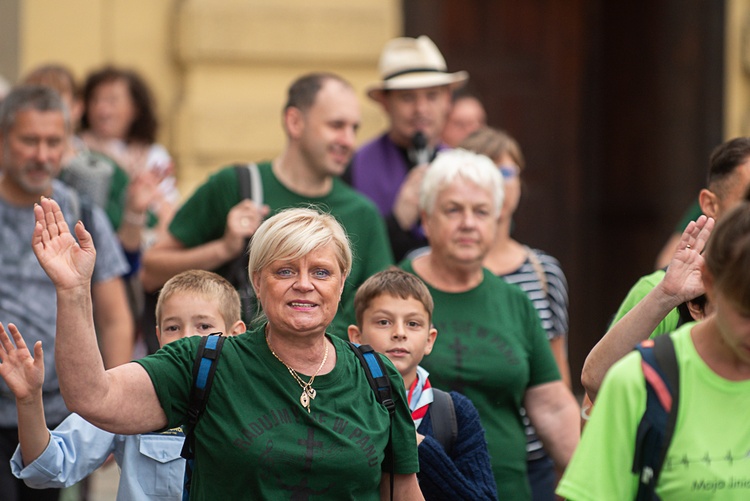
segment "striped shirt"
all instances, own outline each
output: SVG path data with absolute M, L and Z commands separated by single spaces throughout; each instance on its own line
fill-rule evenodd
M 547 292 L 531 260 L 527 257 L 521 267 L 511 273 L 501 276 L 506 282 L 520 287 L 527 295 L 532 302 L 539 315 L 542 325 L 550 340 L 560 336 L 566 336 L 568 329 L 568 287 L 566 278 L 557 259 L 539 250 L 532 250 L 538 259 L 544 274 Z
M 568 288 L 566 278 L 557 259 L 537 249 L 528 249 L 536 258 L 537 265 L 534 259 L 528 256 L 520 268 L 506 275 L 500 275 L 506 282 L 520 287 L 528 296 L 538 313 L 549 340 L 563 336 L 567 336 L 569 320 L 568 315 Z M 529 460 L 540 459 L 546 456 L 543 446 L 523 408 L 521 412 L 527 438 L 527 451 Z

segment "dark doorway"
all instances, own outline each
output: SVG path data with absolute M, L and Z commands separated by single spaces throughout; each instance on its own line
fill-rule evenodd
M 508 130 L 520 143 L 527 159 L 523 202 L 517 214 L 515 236 L 521 241 L 549 252 L 561 261 L 570 285 L 570 353 L 572 377 L 579 388 L 580 369 L 590 349 L 605 331 L 610 318 L 636 278 L 653 270 L 655 255 L 703 184 L 710 150 L 722 141 L 724 2 L 701 0 L 659 0 L 652 2 L 612 2 L 601 0 L 533 1 L 483 0 L 405 0 L 405 36 L 429 35 L 445 55 L 450 71 L 465 69 L 471 73 L 471 87 L 487 105 L 490 124 Z

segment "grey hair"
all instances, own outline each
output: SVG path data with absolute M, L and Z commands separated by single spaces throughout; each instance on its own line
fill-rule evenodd
M 60 111 L 63 115 L 65 124 L 66 132 L 70 130 L 70 116 L 67 107 L 58 93 L 49 87 L 36 85 L 22 85 L 12 89 L 10 93 L 4 98 L 0 104 L 0 133 L 5 137 L 15 125 L 18 112 L 25 110 L 33 110 L 43 112 L 53 112 Z
M 458 177 L 471 182 L 490 193 L 493 199 L 494 216 L 499 216 L 504 197 L 503 180 L 499 170 L 492 160 L 485 156 L 458 148 L 439 153 L 426 172 L 421 185 L 419 199 L 419 208 L 428 214 L 432 213 L 437 198 L 440 192 Z

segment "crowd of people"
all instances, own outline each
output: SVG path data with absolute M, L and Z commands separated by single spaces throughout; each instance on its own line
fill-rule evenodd
M 583 411 L 573 393 L 567 356 L 568 286 L 560 261 L 513 238 L 514 214 L 520 203 L 525 160 L 519 143 L 507 132 L 487 126 L 487 115 L 478 97 L 466 92 L 467 72 L 450 72 L 437 46 L 426 36 L 390 40 L 381 51 L 378 80 L 365 91 L 389 119 L 386 131 L 356 148 L 361 114 L 356 90 L 341 76 L 323 71 L 302 75 L 290 84 L 280 117 L 286 142 L 276 158 L 220 168 L 183 201 L 177 191 L 173 158 L 157 141 L 156 107 L 145 79 L 130 69 L 109 66 L 92 72 L 81 87 L 63 65 L 45 65 L 25 75 L 0 103 L 0 213 L 4 246 L 0 258 L 0 490 L 9 501 L 59 499 L 60 489 L 83 480 L 113 455 L 121 470 L 118 499 L 244 499 L 553 500 L 560 496 L 573 499 L 708 499 L 721 488 L 721 499 L 745 499 L 750 492 L 749 435 L 732 409 L 750 404 L 750 380 L 750 138 L 737 138 L 720 145 L 710 158 L 708 184 L 698 197 L 701 212 L 669 246 L 669 265 L 638 281 L 587 360 L 581 376 L 586 392 Z M 659 336 L 673 340 L 680 389 L 668 383 L 668 430 L 656 423 L 658 461 L 642 469 L 641 420 L 650 415 L 652 393 L 645 361 Z M 206 354 L 205 339 L 223 340 Z

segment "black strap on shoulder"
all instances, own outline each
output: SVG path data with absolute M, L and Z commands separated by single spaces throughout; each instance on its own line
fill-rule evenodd
M 245 252 L 221 266 L 215 272 L 227 279 L 240 294 L 243 320 L 249 324 L 256 312 L 257 306 L 257 301 L 248 276 L 248 260 L 249 256 L 247 251 L 250 241 L 249 237 L 244 243 Z M 257 204 L 262 205 L 263 189 L 258 169 L 256 164 L 235 164 L 233 168 L 236 176 L 240 196 L 242 200 L 248 199 L 252 200 Z
M 385 452 L 389 462 L 390 486 L 390 499 L 393 500 L 394 486 L 394 462 L 392 440 L 392 436 L 393 416 L 395 412 L 395 403 L 393 399 L 392 388 L 391 383 L 382 360 L 370 345 L 360 345 L 349 342 L 349 345 L 359 360 L 364 369 L 368 381 L 375 394 L 377 401 L 381 403 L 388 411 L 390 417 L 389 436 L 387 447 Z
M 241 199 L 252 199 L 251 180 L 250 173 L 247 164 L 235 164 L 234 167 L 235 173 L 237 177 L 239 190 Z
M 434 438 L 440 443 L 448 455 L 450 456 L 454 446 L 458 432 L 457 427 L 457 421 L 453 399 L 449 393 L 432 387 L 434 400 L 429 407 L 430 418 L 431 420 Z
M 370 345 L 359 345 L 349 342 L 350 346 L 355 353 L 365 369 L 365 372 L 369 383 L 376 395 L 378 401 L 383 404 L 391 415 L 395 412 L 395 404 L 392 398 L 392 387 L 382 360 Z
M 186 417 L 186 422 L 183 427 L 185 438 L 184 444 L 180 455 L 187 460 L 185 471 L 184 487 L 183 491 L 185 495 L 189 492 L 193 468 L 193 461 L 195 453 L 195 438 L 194 434 L 195 428 L 206 407 L 219 358 L 225 339 L 220 333 L 213 333 L 208 336 L 202 337 L 197 350 L 193 368 L 193 384 L 189 398 L 189 404 Z
M 654 348 L 654 354 L 659 365 L 671 390 L 672 400 L 672 406 L 668 416 L 667 425 L 664 438 L 664 444 L 660 456 L 660 464 L 662 464 L 666 456 L 667 449 L 674 434 L 680 395 L 679 374 L 679 368 L 676 356 L 673 339 L 670 335 L 663 335 L 656 338 Z
M 647 393 L 646 409 L 637 430 L 635 451 L 632 471 L 639 475 L 639 487 L 635 500 L 640 501 L 658 500 L 655 490 L 672 436 L 674 432 L 679 402 L 679 369 L 671 335 L 663 335 L 651 340 L 645 341 L 636 347 L 641 354 Z

